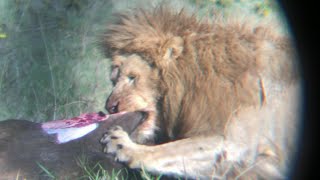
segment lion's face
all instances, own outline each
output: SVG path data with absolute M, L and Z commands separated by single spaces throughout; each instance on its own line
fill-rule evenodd
M 144 122 L 139 126 L 133 137 L 137 142 L 143 142 L 147 139 L 152 138 L 154 132 L 157 128 L 156 122 L 157 106 L 157 102 L 159 98 L 158 85 L 159 78 L 158 77 L 158 70 L 152 67 L 144 60 L 139 56 L 134 54 L 132 55 L 115 55 L 112 60 L 112 65 L 111 80 L 114 86 L 112 92 L 108 98 L 106 104 L 106 108 L 111 114 L 120 112 L 129 111 L 142 111 L 147 112 L 148 116 Z

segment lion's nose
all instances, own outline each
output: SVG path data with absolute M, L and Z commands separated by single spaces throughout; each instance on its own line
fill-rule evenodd
M 106 109 L 109 113 L 113 114 L 118 112 L 119 101 L 107 101 L 106 105 Z

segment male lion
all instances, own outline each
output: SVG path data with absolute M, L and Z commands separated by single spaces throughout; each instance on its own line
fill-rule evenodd
M 110 129 L 100 142 L 106 144 L 105 152 L 114 153 L 117 159 L 132 168 L 141 168 L 152 173 L 203 179 L 210 178 L 284 178 L 288 169 L 288 163 L 295 148 L 295 127 L 298 119 L 299 81 L 294 52 L 289 38 L 282 36 L 275 31 L 276 26 L 271 24 L 252 25 L 238 21 L 227 21 L 215 20 L 211 23 L 198 21 L 195 16 L 190 16 L 183 10 L 177 13 L 161 6 L 150 11 L 139 9 L 120 15 L 118 20 L 109 26 L 104 38 L 104 45 L 113 62 L 111 78 L 115 86 L 106 104 L 107 110 L 111 113 L 140 110 L 147 112 L 149 116 L 136 130 L 134 134 L 130 137 L 118 127 Z M 158 138 L 162 141 L 155 141 L 155 145 L 149 145 L 150 141 Z

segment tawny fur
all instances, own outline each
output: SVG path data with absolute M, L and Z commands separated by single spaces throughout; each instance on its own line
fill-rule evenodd
M 153 138 L 152 134 L 159 129 L 168 137 L 168 141 L 178 140 L 196 142 L 209 143 L 203 138 L 203 142 L 198 137 L 210 138 L 221 137 L 231 138 L 232 143 L 243 141 L 252 152 L 252 144 L 243 140 L 233 140 L 236 133 L 231 133 L 236 125 L 229 125 L 238 122 L 245 127 L 237 132 L 250 131 L 253 125 L 255 131 L 266 121 L 270 121 L 276 119 L 282 122 L 289 120 L 292 124 L 296 118 L 288 117 L 297 109 L 283 108 L 285 115 L 277 116 L 279 112 L 267 119 L 266 114 L 275 112 L 275 99 L 298 99 L 296 90 L 288 95 L 287 88 L 298 86 L 298 73 L 296 68 L 295 54 L 289 38 L 276 33 L 274 24 L 260 25 L 254 25 L 238 21 L 225 21 L 217 20 L 202 22 L 197 20 L 195 16 L 191 16 L 182 10 L 176 14 L 165 7 L 161 6 L 150 11 L 138 9 L 126 14 L 119 15 L 119 19 L 113 24 L 109 25 L 104 37 L 104 46 L 108 55 L 113 57 L 113 69 L 115 76 L 115 87 L 106 104 L 118 103 L 119 111 L 145 110 L 150 112 L 150 117 L 133 138 L 142 144 L 146 139 Z M 270 148 L 272 143 L 261 143 L 257 142 L 255 147 L 262 147 L 266 145 L 271 151 L 267 156 L 279 158 L 284 152 L 278 153 L 277 148 Z M 168 149 L 155 146 L 161 154 L 164 159 Z M 166 173 L 166 170 L 155 170 L 157 166 L 149 167 L 150 171 Z M 259 149 L 252 154 L 262 154 L 268 151 Z M 137 160 L 138 164 L 148 167 L 148 163 Z M 254 116 L 252 122 L 247 119 L 248 114 Z M 248 133 L 245 137 L 257 135 Z M 128 79 L 134 79 L 130 84 Z M 285 128 L 281 122 L 280 128 Z M 277 140 L 275 146 L 280 146 Z M 285 103 L 280 103 L 285 107 Z M 191 140 L 196 137 L 196 141 Z

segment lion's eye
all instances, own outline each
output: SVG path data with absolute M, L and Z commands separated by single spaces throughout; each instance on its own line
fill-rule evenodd
M 136 78 L 136 76 L 134 75 L 129 75 L 128 78 L 130 82 L 134 82 Z

